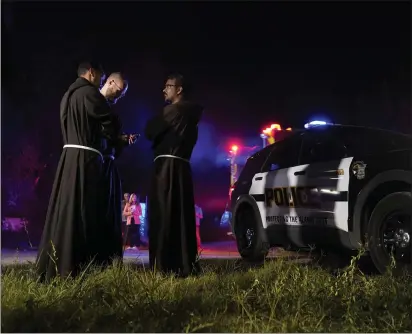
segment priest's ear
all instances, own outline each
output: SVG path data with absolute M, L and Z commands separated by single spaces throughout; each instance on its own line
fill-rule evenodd
M 102 77 L 102 75 L 99 70 L 93 69 L 95 68 L 90 68 L 90 73 L 93 78 L 100 77 Z
M 177 95 L 182 95 L 183 93 L 183 87 L 182 86 L 178 86 L 176 90 Z

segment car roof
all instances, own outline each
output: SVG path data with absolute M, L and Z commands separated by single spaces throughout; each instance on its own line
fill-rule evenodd
M 322 130 L 334 128 L 339 129 L 338 128 L 351 130 L 350 129 L 363 130 L 370 135 L 374 134 L 373 133 L 394 138 L 400 138 L 408 140 L 406 141 L 412 140 L 412 136 L 407 134 L 395 131 L 377 128 L 372 127 L 351 125 L 333 124 L 328 124 L 324 125 L 316 125 L 312 126 L 308 129 L 294 129 L 291 133 L 291 135 L 281 140 L 279 140 L 254 153 L 248 160 L 253 160 L 252 157 L 254 158 L 259 155 L 269 150 L 273 149 L 274 145 L 281 143 L 299 135 L 306 133 L 313 133 Z
M 401 136 L 407 138 L 412 138 L 412 136 L 404 133 L 391 130 L 365 126 L 348 125 L 336 124 L 327 124 L 325 125 L 316 125 L 312 126 L 308 129 L 301 130 L 301 132 L 315 132 L 315 131 L 327 128 L 336 128 L 360 130 L 364 130 L 367 132 L 377 132 L 383 135 L 394 136 Z

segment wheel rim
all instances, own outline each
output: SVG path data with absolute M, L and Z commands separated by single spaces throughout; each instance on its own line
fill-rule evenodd
M 253 248 L 255 242 L 256 236 L 256 230 L 253 221 L 253 214 L 250 210 L 246 210 L 241 212 L 238 229 L 237 237 L 239 244 L 239 248 L 243 250 L 248 250 Z
M 388 257 L 393 256 L 397 263 L 406 264 L 411 264 L 411 216 L 405 212 L 395 212 L 387 215 L 383 222 L 381 232 L 381 245 Z
M 252 228 L 248 228 L 245 233 L 245 237 L 247 245 L 247 248 L 251 248 L 253 244 L 255 233 L 254 229 Z
M 250 227 L 244 227 L 246 228 L 242 229 L 237 237 L 239 243 L 240 249 L 247 250 L 252 248 L 254 243 L 255 236 L 255 232 L 254 228 Z

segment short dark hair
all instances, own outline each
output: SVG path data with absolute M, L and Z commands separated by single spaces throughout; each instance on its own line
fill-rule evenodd
M 85 61 L 80 63 L 77 70 L 77 74 L 79 77 L 85 74 L 91 69 L 93 69 L 99 71 L 103 74 L 104 74 L 104 72 L 103 68 L 99 62 L 93 61 Z
M 175 80 L 176 85 L 182 87 L 182 94 L 184 97 L 188 97 L 188 96 L 191 92 L 191 88 L 189 83 L 186 77 L 179 73 L 173 73 L 169 75 L 167 79 L 170 80 Z

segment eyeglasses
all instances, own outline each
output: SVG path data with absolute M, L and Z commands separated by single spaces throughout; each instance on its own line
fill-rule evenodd
M 117 84 L 115 80 L 112 81 L 121 92 L 124 88 L 123 89 Z
M 124 97 L 125 93 L 126 93 L 127 85 L 122 88 L 117 84 L 115 80 L 113 80 L 113 82 L 115 85 L 119 90 L 116 95 L 117 95 L 117 96 L 116 100 L 121 98 Z

